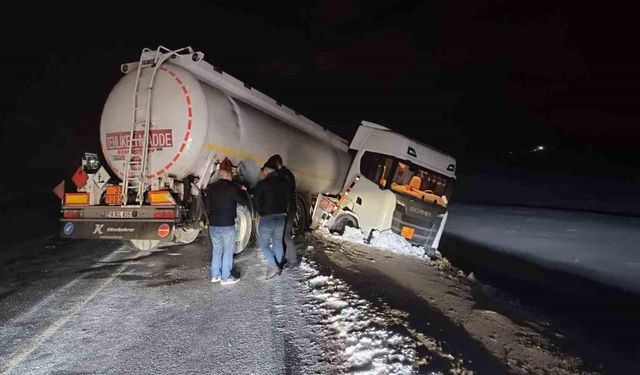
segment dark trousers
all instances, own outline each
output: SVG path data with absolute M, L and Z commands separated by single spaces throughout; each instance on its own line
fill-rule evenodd
M 292 228 L 293 224 L 292 219 L 292 215 L 287 215 L 287 218 L 284 232 L 284 236 L 283 240 L 285 249 L 285 258 L 289 264 L 293 264 L 297 263 L 297 257 L 296 248 L 293 241 L 291 237 L 292 233 Z

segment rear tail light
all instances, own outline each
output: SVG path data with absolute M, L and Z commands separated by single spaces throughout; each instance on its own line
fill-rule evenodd
M 69 206 L 88 206 L 89 204 L 89 194 L 87 193 L 65 193 L 64 198 L 64 205 Z
M 83 216 L 81 210 L 63 210 L 63 218 L 68 219 L 73 219 L 80 218 Z
M 170 191 L 150 191 L 148 194 L 148 198 L 151 205 L 176 205 L 175 201 L 171 195 Z
M 154 212 L 154 218 L 159 219 L 173 219 L 177 216 L 175 210 L 171 209 L 156 209 Z

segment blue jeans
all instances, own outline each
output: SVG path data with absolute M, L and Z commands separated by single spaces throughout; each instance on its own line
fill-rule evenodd
M 209 229 L 211 243 L 213 248 L 212 252 L 211 277 L 221 277 L 223 280 L 229 278 L 233 263 L 233 258 L 235 250 L 236 232 L 235 226 L 227 226 L 223 227 L 217 226 L 210 226 Z
M 258 233 L 258 239 L 263 253 L 269 266 L 278 268 L 283 259 L 283 240 L 286 217 L 283 215 L 268 215 L 260 218 Z

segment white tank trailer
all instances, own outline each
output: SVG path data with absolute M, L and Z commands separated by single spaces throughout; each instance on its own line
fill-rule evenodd
M 61 236 L 71 238 L 120 239 L 141 250 L 150 249 L 161 243 L 188 243 L 194 241 L 205 225 L 201 192 L 215 176 L 218 167 L 226 158 L 233 164 L 239 180 L 249 187 L 258 182 L 260 166 L 273 154 L 280 154 L 296 177 L 298 197 L 298 208 L 295 223 L 297 230 L 302 230 L 311 224 L 312 210 L 319 196 L 337 200 L 351 182 L 350 170 L 359 171 L 353 168 L 348 142 L 294 111 L 204 61 L 204 55 L 188 47 L 173 51 L 160 47 L 156 50 L 145 49 L 138 62 L 121 65 L 124 75 L 109 94 L 101 117 L 100 138 L 104 158 L 112 174 L 104 180 L 105 170 L 87 170 L 87 182 L 76 191 L 64 194 Z M 237 252 L 242 251 L 253 236 L 255 214 L 252 209 L 239 207 Z M 111 186 L 123 198 L 113 200 Z M 453 159 L 448 156 L 443 167 Z
M 203 168 L 209 159 L 222 160 L 225 156 L 237 165 L 242 178 L 253 184 L 258 180 L 259 169 L 272 154 L 280 154 L 288 166 L 295 174 L 298 187 L 301 191 L 314 193 L 329 192 L 338 192 L 342 186 L 350 162 L 345 141 L 327 131 L 313 132 L 273 116 L 215 87 L 181 67 L 169 61 L 160 68 L 156 76 L 152 93 L 151 108 L 150 145 L 146 178 L 149 185 L 166 175 L 181 181 L 188 176 L 203 177 Z M 108 96 L 101 119 L 100 136 L 103 154 L 109 166 L 119 179 L 123 179 L 133 110 L 131 98 L 136 78 L 135 71 L 124 75 Z M 151 69 L 142 70 L 140 81 L 141 86 L 148 86 L 151 73 Z

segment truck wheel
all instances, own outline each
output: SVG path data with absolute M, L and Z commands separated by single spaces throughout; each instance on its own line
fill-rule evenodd
M 130 248 L 135 249 L 142 251 L 147 251 L 157 247 L 160 242 L 160 240 L 150 240 L 138 239 L 134 239 L 132 240 L 123 240 L 122 242 L 127 246 Z
M 341 235 L 344 234 L 345 229 L 347 226 L 355 228 L 360 228 L 356 218 L 352 216 L 347 214 L 343 214 L 336 218 L 332 231 L 337 233 Z
M 241 206 L 239 205 L 237 209 L 237 216 L 235 225 L 236 229 L 236 247 L 235 254 L 241 253 L 245 248 L 247 248 L 251 240 L 253 231 L 253 222 L 251 212 L 247 207 Z
M 200 229 L 193 229 L 177 228 L 174 233 L 175 237 L 175 241 L 181 244 L 189 244 L 195 241 L 198 237 L 200 233 Z
M 309 218 L 307 206 L 304 201 L 300 196 L 296 196 L 296 211 L 292 220 L 292 230 L 294 235 L 302 235 L 308 226 L 308 218 Z

